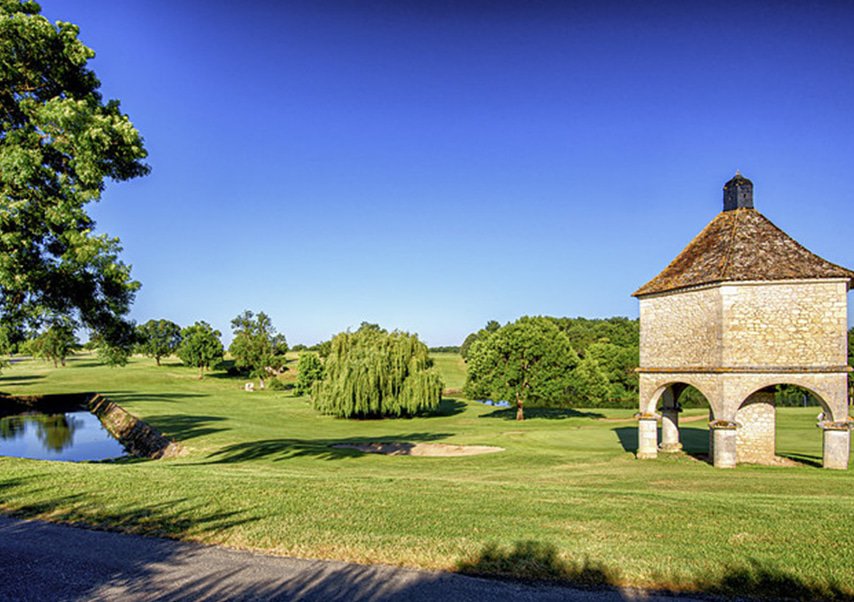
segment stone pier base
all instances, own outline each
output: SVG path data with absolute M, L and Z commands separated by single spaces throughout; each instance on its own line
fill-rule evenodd
M 657 420 L 653 417 L 641 417 L 638 422 L 638 437 L 639 445 L 637 455 L 638 459 L 653 459 L 657 457 Z
M 735 426 L 728 426 L 710 424 L 710 429 L 713 434 L 713 453 L 712 451 L 713 464 L 715 468 L 735 468 L 737 461 L 737 432 Z
M 824 426 L 823 437 L 823 467 L 829 469 L 846 470 L 848 467 L 848 463 L 850 451 L 850 432 L 848 424 L 837 426 Z

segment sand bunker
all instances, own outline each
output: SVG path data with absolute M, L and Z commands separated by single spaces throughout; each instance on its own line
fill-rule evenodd
M 367 453 L 375 453 L 387 455 L 398 455 L 440 457 L 469 456 L 504 451 L 504 448 L 492 446 L 462 445 L 455 445 L 436 443 L 416 443 L 398 442 L 392 443 L 373 442 L 369 443 L 342 443 L 331 446 L 337 448 L 355 449 Z

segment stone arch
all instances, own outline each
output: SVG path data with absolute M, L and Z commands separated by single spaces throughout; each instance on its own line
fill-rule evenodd
M 679 375 L 678 377 L 658 380 L 654 385 L 652 392 L 645 401 L 641 399 L 640 410 L 641 414 L 654 414 L 661 399 L 666 391 L 685 387 L 690 386 L 697 390 L 703 397 L 709 406 L 712 416 L 717 416 L 720 412 L 720 408 L 717 408 L 715 402 L 716 398 L 705 384 L 685 375 Z M 680 391 L 674 396 L 678 398 L 682 391 Z
M 747 404 L 752 397 L 759 393 L 765 393 L 772 394 L 771 389 L 779 385 L 784 385 L 795 386 L 809 392 L 818 402 L 829 421 L 834 414 L 831 407 L 820 392 L 811 387 L 795 381 L 799 379 L 772 379 L 775 381 L 763 386 L 757 387 L 750 391 L 741 402 L 738 408 L 739 411 Z

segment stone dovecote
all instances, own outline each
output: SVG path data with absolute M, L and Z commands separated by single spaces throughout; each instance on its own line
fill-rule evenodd
M 711 453 L 715 466 L 728 468 L 740 462 L 769 463 L 774 461 L 774 385 L 795 384 L 811 391 L 822 404 L 821 426 L 824 432 L 824 465 L 829 468 L 847 468 L 850 442 L 847 395 L 847 294 L 854 282 L 854 272 L 818 257 L 787 235 L 753 207 L 753 182 L 738 174 L 724 186 L 724 208 L 663 271 L 634 293 L 640 304 L 640 458 L 654 458 L 658 452 L 679 450 L 678 394 L 685 385 L 695 386 L 710 403 Z M 662 419 L 662 443 L 658 445 L 656 419 Z

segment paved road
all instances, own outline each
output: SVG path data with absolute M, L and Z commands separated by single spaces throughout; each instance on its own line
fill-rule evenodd
M 96 531 L 35 521 L 23 521 L 0 516 L 0 567 L 4 568 L 0 582 L 0 600 L 28 601 L 113 600 L 129 601 L 142 600 L 301 600 L 322 602 L 345 601 L 400 601 L 413 602 L 439 600 L 460 602 L 513 601 L 558 601 L 608 602 L 626 600 L 674 600 L 668 597 L 646 596 L 639 592 L 612 590 L 581 590 L 559 587 L 526 585 L 481 579 L 453 574 L 402 569 L 386 566 L 366 566 L 339 562 L 303 560 L 268 556 L 170 540 Z

